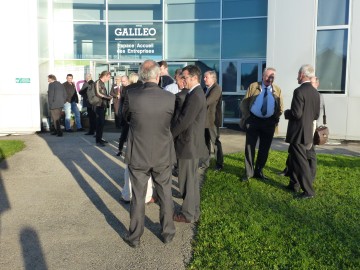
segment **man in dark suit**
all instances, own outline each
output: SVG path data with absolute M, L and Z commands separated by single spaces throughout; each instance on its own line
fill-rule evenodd
M 123 87 L 121 92 L 119 106 L 119 112 L 118 112 L 121 130 L 121 134 L 119 138 L 119 143 L 118 147 L 119 151 L 118 150 L 117 156 L 121 156 L 124 144 L 126 142 L 128 134 L 129 128 L 127 121 L 123 118 L 122 113 L 122 108 L 128 91 L 134 88 L 138 88 L 143 82 L 139 80 L 139 76 L 138 74 L 133 72 L 129 76 L 128 81 L 128 85 L 125 87 Z
M 311 149 L 313 145 L 313 121 L 319 118 L 320 110 L 320 96 L 316 89 L 311 85 L 311 78 L 314 77 L 314 68 L 310 65 L 303 65 L 299 70 L 297 79 L 300 86 L 294 90 L 291 108 L 284 112 L 285 118 L 289 120 L 286 137 L 286 142 L 290 143 L 288 152 L 290 157 L 289 162 L 290 184 L 294 189 L 299 184 L 303 191 L 303 193 L 298 197 L 302 199 L 314 198 L 315 194 L 312 184 L 313 180 L 311 170 L 307 156 L 307 150 Z
M 176 98 L 176 102 L 175 111 L 173 119 L 174 124 L 181 113 L 182 107 L 186 97 L 189 90 L 190 89 L 185 88 L 185 81 L 182 75 L 182 69 L 180 68 L 175 71 L 175 75 L 174 77 L 179 90 L 179 92 L 175 94 Z M 173 171 L 172 172 L 173 176 L 178 177 L 178 161 L 175 165 L 174 163 Z
M 281 90 L 279 86 L 273 84 L 275 77 L 276 71 L 274 68 L 268 67 L 263 72 L 262 82 L 255 82 L 250 85 L 245 96 L 240 105 L 242 115 L 240 123 L 240 127 L 246 131 L 245 154 L 245 173 L 242 180 L 245 181 L 252 177 L 259 178 L 263 180 L 267 179 L 263 172 L 268 156 L 275 130 L 283 110 L 283 100 Z M 258 139 L 259 139 L 259 147 L 255 166 L 254 167 L 255 150 Z
M 145 83 L 127 92 L 123 106 L 122 112 L 124 117 L 129 123 L 129 130 L 125 160 L 128 165 L 129 173 L 132 186 L 132 198 L 130 208 L 130 219 L 129 235 L 123 239 L 132 247 L 139 247 L 140 243 L 140 238 L 144 230 L 145 204 L 145 196 L 150 175 L 154 182 L 160 205 L 160 221 L 162 228 L 163 243 L 167 243 L 171 242 L 175 234 L 175 226 L 173 220 L 173 205 L 171 188 L 172 184 L 171 173 L 172 165 L 175 161 L 175 152 L 172 135 L 170 128 L 175 106 L 175 95 L 161 89 L 158 85 L 160 74 L 160 69 L 158 64 L 151 60 L 147 60 L 139 67 L 139 77 Z
M 67 95 L 66 91 L 64 87 L 61 83 L 57 81 L 55 75 L 51 74 L 49 75 L 48 76 L 48 83 L 49 81 L 48 90 L 48 103 L 51 115 L 52 121 L 53 119 L 54 131 L 50 134 L 55 135 L 56 135 L 60 137 L 63 135 L 60 125 L 60 121 L 61 113 L 63 107 L 66 100 Z
M 211 152 L 211 145 L 213 145 L 216 162 L 215 170 L 219 171 L 223 169 L 223 155 L 222 146 L 220 140 L 220 128 L 222 120 L 222 113 L 221 109 L 222 97 L 222 91 L 221 87 L 217 83 L 217 77 L 216 72 L 211 70 L 204 73 L 204 80 L 206 88 L 205 94 L 206 98 L 207 106 L 207 112 L 205 128 L 205 138 L 206 144 L 210 154 Z
M 180 115 L 176 120 L 172 128 L 173 137 L 175 138 L 175 147 L 178 160 L 179 171 L 178 180 L 180 193 L 183 199 L 183 203 L 181 208 L 181 212 L 174 215 L 174 220 L 178 222 L 184 222 L 188 223 L 198 221 L 200 214 L 200 189 L 199 178 L 197 173 L 199 158 L 208 157 L 208 152 L 205 143 L 204 135 L 206 115 L 206 100 L 203 90 L 200 85 L 201 71 L 197 66 L 190 65 L 183 68 L 182 74 L 185 80 L 185 86 L 189 91 L 185 99 Z

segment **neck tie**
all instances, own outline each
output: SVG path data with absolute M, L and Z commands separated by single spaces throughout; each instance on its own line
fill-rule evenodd
M 265 91 L 263 98 L 263 103 L 261 108 L 261 112 L 264 117 L 267 113 L 267 97 L 268 93 L 267 92 L 268 88 L 266 87 L 264 91 Z

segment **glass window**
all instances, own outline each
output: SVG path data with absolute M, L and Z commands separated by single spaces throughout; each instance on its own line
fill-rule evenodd
M 165 52 L 165 58 L 181 59 L 208 58 L 219 58 L 220 44 L 219 45 L 220 29 L 219 21 L 201 21 L 197 22 L 171 23 L 166 24 L 167 40 L 167 52 Z
M 38 11 L 38 18 L 48 18 L 48 1 L 46 0 L 39 0 L 37 1 L 38 5 L 37 3 Z
M 54 23 L 54 31 L 57 35 L 54 35 L 54 46 L 55 58 L 60 59 L 106 59 L 106 28 L 104 23 L 90 23 L 88 22 L 84 23 L 62 22 Z
M 242 63 L 241 66 L 241 83 L 240 90 L 247 90 L 250 84 L 254 82 L 258 81 L 258 63 Z
M 39 47 L 38 49 L 39 57 L 43 59 L 49 58 L 49 48 L 48 35 L 49 27 L 48 20 L 44 19 L 39 19 L 38 22 L 38 28 L 39 34 L 38 32 Z
M 268 0 L 223 0 L 223 17 L 226 18 L 251 17 L 258 16 L 267 16 L 268 2 Z
M 347 25 L 348 23 L 349 17 L 348 19 L 349 11 L 349 0 L 318 0 L 318 26 L 341 25 Z
M 262 18 L 260 19 L 232 20 L 223 21 L 222 44 L 222 58 L 262 58 L 266 57 L 267 28 L 267 18 Z
M 156 60 L 162 59 L 162 23 L 142 23 L 134 24 L 112 23 L 109 26 L 109 48 L 108 46 L 109 59 L 123 60 L 146 59 L 150 58 Z
M 109 21 L 138 21 L 140 18 L 142 21 L 147 20 L 162 20 L 162 1 L 158 0 L 134 0 L 130 1 L 118 0 L 109 0 L 108 11 Z
M 238 74 L 237 69 L 237 62 L 229 61 L 224 61 L 222 64 L 222 84 L 223 92 L 236 92 L 237 90 L 237 78 Z
M 91 0 L 87 1 L 75 0 L 71 1 L 67 0 L 68 1 L 60 0 L 54 0 L 54 16 L 55 20 L 105 20 L 105 1 L 101 0 Z
M 317 74 L 320 80 L 320 86 L 319 88 L 321 92 L 344 93 L 345 89 L 347 55 L 347 51 L 348 29 L 341 29 L 339 30 L 322 30 L 317 32 L 316 68 Z
M 220 18 L 220 0 L 167 0 L 167 13 L 166 20 L 182 20 L 201 19 L 205 19 Z
M 242 95 L 223 95 L 224 109 L 224 114 L 223 116 L 225 119 L 224 123 L 225 122 L 239 123 L 239 120 L 241 116 L 240 108 L 240 104 L 242 97 Z M 228 120 L 225 118 L 234 119 L 238 119 L 236 120 Z

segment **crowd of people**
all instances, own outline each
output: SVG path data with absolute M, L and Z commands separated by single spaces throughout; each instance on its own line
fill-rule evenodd
M 113 99 L 116 126 L 121 128 L 118 156 L 124 155 L 126 166 L 121 200 L 125 203 L 130 203 L 130 219 L 129 234 L 123 239 L 130 247 L 138 247 L 144 230 L 145 204 L 157 201 L 160 206 L 160 222 L 162 229 L 162 239 L 165 244 L 171 242 L 175 234 L 174 222 L 194 223 L 200 219 L 200 184 L 198 172 L 199 167 L 209 168 L 212 153 L 215 159 L 214 170 L 221 171 L 224 167 L 222 146 L 220 139 L 222 88 L 217 82 L 216 72 L 212 70 L 206 71 L 203 76 L 205 88 L 201 87 L 202 72 L 197 65 L 189 65 L 175 71 L 174 79 L 169 75 L 166 61 L 156 62 L 152 60 L 146 60 L 140 65 L 138 73 L 115 77 L 115 82 L 108 95 L 105 85 L 111 78 L 110 72 L 103 71 L 96 82 L 92 81 L 91 75 L 87 73 L 85 82 L 80 92 L 89 117 L 89 131 L 85 135 L 95 135 L 97 146 L 105 146 L 106 142 L 102 137 L 105 120 L 105 110 L 109 105 L 109 101 Z M 316 166 L 316 156 L 312 139 L 314 131 L 314 120 L 318 119 L 320 111 L 320 96 L 314 86 L 317 81 L 312 66 L 303 64 L 298 73 L 299 87 L 295 89 L 290 109 L 284 111 L 282 91 L 278 85 L 274 84 L 276 69 L 269 67 L 263 71 L 262 81 L 251 83 L 240 106 L 242 116 L 240 126 L 246 132 L 245 153 L 245 173 L 241 180 L 247 181 L 252 177 L 267 180 L 263 170 L 266 164 L 273 137 L 276 132 L 280 116 L 284 113 L 285 119 L 289 120 L 286 141 L 290 144 L 286 172 L 290 179 L 288 188 L 295 192 L 303 190 L 299 198 L 305 199 L 312 198 L 315 194 L 312 184 L 315 178 Z M 67 118 L 68 112 L 74 111 L 77 130 L 83 130 L 81 123 L 77 122 L 77 109 L 72 80 L 72 75 L 68 74 L 65 84 L 57 83 L 55 75 L 49 75 L 49 106 L 55 129 L 53 134 L 62 135 L 59 119 L 63 107 L 65 111 L 65 132 L 69 129 Z M 172 175 L 177 176 L 180 195 L 183 200 L 180 211 L 175 212 L 172 196 Z M 99 100 L 95 105 L 88 102 L 87 93 L 92 86 Z M 259 140 L 257 157 L 255 163 L 255 149 Z M 126 142 L 126 151 L 122 150 Z

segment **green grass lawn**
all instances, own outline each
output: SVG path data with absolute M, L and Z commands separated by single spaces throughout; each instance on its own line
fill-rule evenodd
M 265 181 L 252 179 L 248 182 L 242 182 L 238 179 L 244 174 L 244 153 L 239 153 L 226 156 L 223 172 L 208 171 L 201 192 L 201 220 L 198 225 L 193 248 L 193 258 L 188 269 L 360 269 L 360 158 L 335 155 L 318 154 L 318 167 L 315 185 L 316 197 L 308 200 L 300 200 L 294 199 L 294 194 L 284 188 L 288 183 L 288 178 L 276 175 L 284 168 L 287 152 L 271 151 L 264 173 L 271 180 Z
M 1 161 L 6 158 L 9 157 L 17 152 L 21 151 L 25 146 L 24 142 L 19 140 L 0 140 L 0 161 Z

